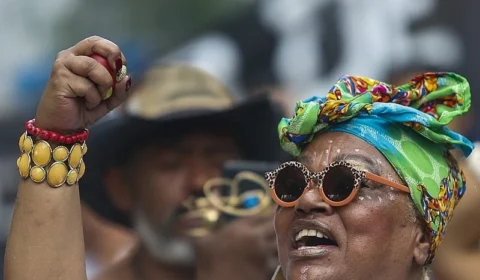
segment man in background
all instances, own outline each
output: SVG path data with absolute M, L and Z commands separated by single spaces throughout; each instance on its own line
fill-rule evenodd
M 187 234 L 204 222 L 198 218 L 186 218 L 184 203 L 187 199 L 202 192 L 204 184 L 210 179 L 221 177 L 224 164 L 229 160 L 280 161 L 285 156 L 278 146 L 271 144 L 277 137 L 274 125 L 282 114 L 266 95 L 260 95 L 236 104 L 227 89 L 207 73 L 189 66 L 155 66 L 147 75 L 141 86 L 137 88 L 124 106 L 124 113 L 100 124 L 91 130 L 88 153 L 85 160 L 90 169 L 80 183 L 82 199 L 98 214 L 114 222 L 133 229 L 138 237 L 138 244 L 122 259 L 99 276 L 99 280 L 120 279 L 144 280 L 153 279 L 269 279 L 278 264 L 275 235 L 273 228 L 273 211 L 250 217 L 240 218 L 214 229 L 211 233 L 201 237 L 193 238 Z M 123 139 L 118 144 L 108 143 L 109 139 Z

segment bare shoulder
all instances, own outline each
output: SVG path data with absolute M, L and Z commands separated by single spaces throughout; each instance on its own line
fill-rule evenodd
M 478 206 L 478 201 L 480 201 L 480 144 L 476 142 L 476 148 L 470 157 L 462 163 L 462 168 L 466 176 L 467 184 L 467 189 L 464 196 L 458 206 L 456 213 L 461 212 L 468 212 L 471 216 L 475 215 L 480 220 L 480 209 Z
M 449 223 L 445 239 L 442 245 L 443 248 L 447 247 L 453 250 L 464 250 L 469 249 L 480 241 L 480 207 L 478 207 L 478 201 L 480 201 L 480 165 L 477 163 L 480 162 L 480 150 L 476 150 L 476 154 L 472 154 L 470 159 L 460 161 L 461 167 L 466 177 L 467 185 L 466 191 L 463 197 L 458 204 L 453 213 L 452 219 Z M 465 230 L 466 227 L 470 230 Z
M 113 265 L 98 276 L 91 280 L 135 280 L 131 268 L 131 258 L 129 257 Z
M 476 206 L 480 198 L 480 142 L 475 142 L 475 148 L 468 158 L 463 158 L 459 152 L 454 153 L 454 155 L 460 163 L 460 166 L 466 178 L 467 186 L 464 196 L 455 210 L 454 216 L 459 216 L 468 214 L 473 215 L 475 214 L 480 215 L 480 208 Z

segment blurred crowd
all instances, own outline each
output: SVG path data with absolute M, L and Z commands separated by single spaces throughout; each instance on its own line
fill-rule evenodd
M 220 177 L 232 180 L 242 171 L 247 170 L 261 176 L 271 166 L 289 159 L 281 150 L 268 144 L 277 141 L 277 131 L 263 127 L 274 127 L 281 117 L 291 115 L 296 101 L 311 95 L 322 96 L 341 75 L 350 74 L 366 76 L 401 85 L 417 74 L 429 71 L 455 71 L 469 78 L 472 90 L 472 111 L 451 126 L 475 142 L 480 140 L 477 120 L 479 115 L 477 93 L 480 89 L 477 77 L 478 46 L 480 42 L 474 27 L 479 20 L 475 13 L 480 7 L 477 1 L 349 0 L 327 1 L 246 0 L 158 1 L 71 0 L 57 6 L 63 13 L 39 10 L 35 20 L 42 22 L 48 36 L 25 36 L 36 30 L 35 23 L 20 33 L 8 27 L 7 17 L 1 17 L 10 10 L 22 11 L 25 1 L 0 2 L 0 27 L 3 49 L 0 55 L 0 73 L 9 79 L 0 93 L 0 126 L 2 133 L 0 149 L 0 235 L 3 248 L 8 234 L 18 180 L 15 163 L 18 154 L 13 148 L 24 128 L 24 121 L 31 119 L 48 77 L 54 53 L 88 35 L 98 35 L 119 42 L 128 60 L 128 67 L 134 81 L 133 92 L 126 104 L 111 113 L 92 136 L 101 148 L 91 147 L 85 162 L 90 161 L 88 175 L 80 181 L 87 270 L 90 279 L 120 279 L 124 273 L 133 273 L 137 279 L 169 279 L 181 272 L 177 268 L 201 261 L 222 263 L 224 268 L 242 267 L 242 262 L 257 262 L 250 279 L 270 279 L 278 265 L 273 229 L 271 225 L 273 204 L 262 183 L 244 188 L 245 195 L 234 195 L 231 189 L 206 187 L 212 178 Z M 478 151 L 462 163 L 471 182 L 446 235 L 445 244 L 431 267 L 431 280 L 480 279 L 480 271 L 472 271 L 473 263 L 480 264 L 480 212 L 476 204 L 480 198 Z M 130 141 L 137 141 L 148 131 L 143 122 L 132 122 L 132 118 L 159 121 L 151 136 L 141 143 L 145 148 L 133 151 Z M 222 118 L 234 118 L 238 123 L 237 127 L 227 127 L 202 112 L 206 109 L 225 112 Z M 199 246 L 205 248 L 200 255 L 192 250 L 189 238 L 206 237 Z M 226 202 L 230 195 L 243 200 L 230 209 Z M 113 137 L 121 137 L 118 147 L 102 141 Z M 256 231 L 255 238 L 242 232 L 246 229 Z M 258 106 L 264 108 L 261 115 L 252 114 Z M 28 53 L 26 61 L 16 50 Z M 130 137 L 117 132 L 130 130 Z M 26 17 L 14 20 L 10 21 L 27 21 Z M 50 6 L 58 5 L 50 0 Z

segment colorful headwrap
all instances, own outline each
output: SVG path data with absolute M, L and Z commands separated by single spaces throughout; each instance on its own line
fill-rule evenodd
M 465 78 L 453 73 L 425 73 L 414 78 L 408 83 L 398 87 L 364 77 L 344 76 L 331 88 L 326 97 L 313 97 L 297 104 L 293 118 L 281 120 L 278 129 L 281 144 L 284 150 L 295 156 L 299 155 L 304 147 L 313 139 L 316 134 L 330 131 L 345 132 L 359 137 L 378 149 L 389 161 L 399 175 L 408 186 L 414 203 L 425 219 L 431 236 L 429 256 L 425 265 L 430 264 L 444 234 L 454 208 L 464 193 L 466 188 L 464 176 L 448 150 L 455 148 L 461 149 L 467 157 L 472 151 L 474 146 L 468 139 L 446 127 L 454 118 L 467 112 L 471 105 L 469 84 Z

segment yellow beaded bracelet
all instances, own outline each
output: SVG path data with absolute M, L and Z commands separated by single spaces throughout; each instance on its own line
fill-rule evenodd
M 41 183 L 45 181 L 52 187 L 58 188 L 66 183 L 70 185 L 77 183 L 81 179 L 85 172 L 85 165 L 83 161 L 83 157 L 87 151 L 86 142 L 73 144 L 69 147 L 63 146 L 58 146 L 53 149 L 51 145 L 47 141 L 39 140 L 35 142 L 29 134 L 26 132 L 20 137 L 19 146 L 21 154 L 17 161 L 17 165 L 19 170 L 20 176 L 25 179 L 29 178 L 36 183 Z

